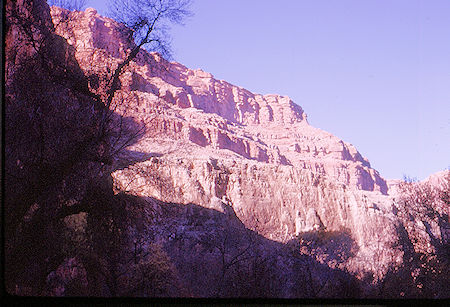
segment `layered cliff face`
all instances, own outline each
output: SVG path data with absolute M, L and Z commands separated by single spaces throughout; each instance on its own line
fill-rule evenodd
M 166 202 L 191 203 L 221 211 L 231 208 L 244 225 L 271 239 L 286 242 L 299 234 L 312 230 L 333 231 L 349 230 L 358 247 L 355 256 L 347 261 L 347 268 L 352 271 L 373 271 L 382 276 L 389 264 L 401 262 L 402 252 L 392 247 L 398 239 L 396 235 L 393 210 L 385 180 L 380 176 L 351 144 L 346 143 L 329 133 L 309 125 L 304 110 L 287 97 L 276 95 L 260 95 L 220 80 L 201 70 L 191 70 L 178 63 L 165 61 L 158 54 L 141 51 L 121 78 L 122 90 L 116 97 L 118 111 L 147 125 L 147 134 L 116 162 L 119 168 L 113 175 L 117 190 L 145 197 L 153 197 Z M 114 69 L 133 44 L 123 39 L 121 27 L 113 20 L 99 16 L 94 9 L 71 13 L 53 6 L 51 13 L 56 25 L 63 14 L 74 14 L 73 22 L 56 27 L 56 31 L 75 47 L 75 56 L 87 75 L 100 72 L 109 67 Z
M 145 125 L 147 129 L 146 135 L 114 161 L 117 171 L 113 173 L 116 190 L 169 203 L 193 204 L 238 218 L 242 224 L 269 239 L 285 243 L 297 236 L 309 233 L 348 233 L 354 242 L 344 262 L 338 264 L 339 268 L 348 270 L 361 277 L 367 272 L 373 272 L 376 278 L 381 278 L 391 265 L 400 265 L 405 253 L 397 228 L 404 227 L 409 241 L 414 239 L 421 244 L 414 244 L 415 252 L 437 253 L 436 248 L 441 249 L 447 245 L 448 214 L 445 223 L 445 206 L 437 211 L 441 215 L 431 217 L 414 213 L 412 220 L 407 211 L 400 213 L 395 197 L 401 194 L 393 188 L 389 197 L 386 183 L 353 146 L 328 133 L 308 125 L 304 111 L 287 97 L 255 94 L 226 82 L 214 79 L 211 74 L 198 70 L 191 70 L 177 63 L 169 63 L 157 55 L 142 51 L 121 78 L 122 89 L 116 96 L 115 106 L 117 112 Z M 129 51 L 131 44 L 123 36 L 124 28 L 109 19 L 101 17 L 92 9 L 81 12 L 70 12 L 54 7 L 51 12 L 56 32 L 68 40 L 52 50 L 60 51 L 56 57 L 61 63 L 54 63 L 58 70 L 68 66 L 70 73 L 82 81 L 78 63 L 89 80 L 90 90 L 102 96 L 105 71 L 114 69 Z M 6 66 L 8 87 L 19 84 L 15 75 L 18 67 L 36 54 L 36 48 L 21 45 L 13 25 L 7 38 L 8 49 Z M 83 128 L 94 126 L 82 122 L 90 119 L 91 105 L 76 102 L 89 97 L 74 98 L 71 90 L 66 94 L 63 83 L 53 93 L 62 97 L 73 97 L 64 104 L 68 109 L 55 106 L 54 110 L 62 110 L 80 118 L 69 122 L 77 122 Z M 42 23 L 36 41 L 59 40 L 53 34 L 46 8 L 29 6 L 38 13 L 36 24 Z M 331 267 L 336 267 L 336 254 L 331 257 L 322 249 L 317 253 L 307 247 L 305 252 Z M 24 157 L 13 156 L 6 161 L 18 170 L 23 168 Z M 57 146 L 49 146 L 49 150 L 65 148 L 59 142 Z M 16 99 L 16 93 L 11 92 L 7 99 Z M 85 136 L 89 136 L 89 131 L 80 131 Z M 48 153 L 61 158 L 61 153 Z M 97 162 L 95 168 L 101 168 Z
M 242 157 L 260 162 L 276 163 L 308 169 L 362 190 L 387 192 L 386 183 L 375 170 L 371 169 L 368 160 L 362 157 L 355 147 L 340 140 L 335 136 L 309 125 L 306 120 L 306 115 L 300 106 L 296 105 L 287 97 L 276 95 L 264 95 L 254 94 L 242 88 L 214 78 L 211 74 L 198 70 L 191 70 L 178 63 L 168 63 L 157 55 L 142 51 L 121 80 L 126 92 L 134 95 L 126 105 L 126 112 L 140 118 L 153 116 L 151 128 L 152 137 L 164 137 L 171 135 L 171 139 L 176 139 L 200 146 L 215 149 L 226 149 L 235 153 Z M 104 63 L 113 68 L 132 46 L 123 36 L 123 29 L 116 23 L 110 19 L 99 16 L 93 8 L 85 11 L 72 13 L 74 22 L 68 25 L 56 26 L 57 33 L 67 38 L 68 42 L 76 48 L 76 58 L 87 73 L 104 68 Z M 58 8 L 53 8 L 52 15 L 56 24 L 60 23 L 61 15 L 70 13 Z
M 141 51 L 121 76 L 121 85 L 108 112 L 100 105 L 107 93 L 109 75 L 125 57 L 133 43 L 126 40 L 126 29 L 110 19 L 99 16 L 93 8 L 79 13 L 48 7 L 43 0 L 7 1 L 6 27 L 5 180 L 6 275 L 8 291 L 20 295 L 97 295 L 293 297 L 449 297 L 449 213 L 450 175 L 448 171 L 436 174 L 422 182 L 388 181 L 389 186 L 352 145 L 308 124 L 304 111 L 287 97 L 256 94 L 214 78 L 211 74 L 166 61 L 157 54 Z M 112 129 L 101 130 L 107 113 L 112 117 Z M 147 128 L 142 136 L 140 127 Z

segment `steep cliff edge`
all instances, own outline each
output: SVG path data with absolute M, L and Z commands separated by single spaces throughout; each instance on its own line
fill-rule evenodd
M 308 124 L 305 112 L 287 96 L 254 94 L 242 88 L 214 78 L 211 74 L 200 70 L 191 70 L 176 62 L 168 62 L 157 54 L 141 51 L 121 78 L 122 90 L 118 97 L 117 110 L 146 124 L 148 128 L 146 135 L 117 161 L 118 165 L 127 165 L 113 174 L 117 190 L 147 197 L 153 197 L 167 202 L 192 203 L 222 211 L 223 203 L 229 204 L 246 227 L 254 229 L 268 238 L 285 242 L 302 232 L 320 229 L 328 231 L 349 230 L 358 246 L 356 256 L 347 263 L 351 271 L 368 270 L 383 273 L 389 264 L 401 262 L 401 253 L 392 248 L 396 240 L 394 219 L 385 181 L 355 147 L 322 130 Z M 75 14 L 74 23 L 55 28 L 75 49 L 75 56 L 87 75 L 115 66 L 133 45 L 121 37 L 120 25 L 113 20 L 99 16 L 94 9 L 71 13 L 53 6 L 51 13 L 56 25 L 62 14 Z
M 121 80 L 125 93 L 132 95 L 123 107 L 122 111 L 141 119 L 153 116 L 148 137 L 184 141 L 188 146 L 195 145 L 202 148 L 225 149 L 250 160 L 288 165 L 311 170 L 358 189 L 387 193 L 386 183 L 353 146 L 342 141 L 331 134 L 311 126 L 307 123 L 305 111 L 286 96 L 254 94 L 242 88 L 214 78 L 211 74 L 200 70 L 191 70 L 176 62 L 169 63 L 157 55 L 141 51 L 136 61 L 131 64 L 128 71 Z M 57 32 L 68 40 L 76 49 L 75 56 L 87 74 L 94 72 L 107 66 L 114 67 L 132 45 L 122 36 L 121 27 L 113 20 L 99 16 L 93 8 L 85 11 L 72 13 L 75 24 L 63 25 L 56 28 Z M 52 8 L 53 20 L 58 24 L 62 14 L 70 14 L 60 8 Z
M 97 102 L 107 90 L 108 77 L 134 45 L 124 37 L 124 27 L 90 9 L 83 12 L 71 12 L 54 7 L 50 10 L 43 0 L 7 1 L 6 72 L 6 222 L 8 291 L 20 295 L 161 296 L 327 297 L 449 297 L 449 171 L 434 175 L 424 182 L 386 182 L 355 147 L 322 130 L 309 126 L 304 110 L 287 97 L 255 94 L 221 80 L 201 70 L 191 70 L 178 63 L 166 61 L 157 54 L 143 51 L 126 68 L 120 78 L 120 87 L 109 110 L 113 123 L 106 139 L 100 127 L 106 111 Z M 129 129 L 134 136 L 125 143 L 118 141 Z M 145 134 L 134 130 L 146 126 Z

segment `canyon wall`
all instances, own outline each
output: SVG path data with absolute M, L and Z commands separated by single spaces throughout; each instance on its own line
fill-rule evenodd
M 222 211 L 227 205 L 245 225 L 270 239 L 286 242 L 303 232 L 319 229 L 329 231 L 349 231 L 357 244 L 358 252 L 347 264 L 351 271 L 370 270 L 382 273 L 390 264 L 401 262 L 402 252 L 392 248 L 397 240 L 391 203 L 386 182 L 354 146 L 325 131 L 311 126 L 303 109 L 286 96 L 256 94 L 222 80 L 217 80 L 210 74 L 199 69 L 191 70 L 176 62 L 168 62 L 157 54 L 142 50 L 121 78 L 122 90 L 116 97 L 117 111 L 147 126 L 146 134 L 117 160 L 117 164 L 126 165 L 113 173 L 116 189 L 144 197 L 153 197 L 165 202 L 192 203 Z M 70 12 L 53 7 L 51 13 L 56 25 L 63 14 L 73 14 L 75 22 L 56 27 L 56 31 L 75 47 L 75 56 L 87 75 L 98 73 L 108 67 L 116 67 L 134 44 L 121 36 L 121 26 L 112 20 L 98 15 L 94 9 L 88 9 L 84 12 Z

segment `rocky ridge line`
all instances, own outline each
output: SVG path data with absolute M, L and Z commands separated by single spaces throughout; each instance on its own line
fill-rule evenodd
M 390 265 L 400 265 L 403 256 L 396 229 L 400 221 L 396 215 L 393 199 L 389 196 L 387 183 L 353 145 L 346 143 L 329 133 L 308 124 L 305 112 L 286 96 L 254 94 L 242 88 L 214 78 L 211 74 L 200 70 L 191 70 L 176 62 L 168 62 L 157 54 L 142 50 L 121 78 L 122 89 L 116 96 L 116 111 L 146 125 L 147 133 L 115 162 L 121 166 L 113 175 L 117 191 L 122 191 L 144 197 L 155 198 L 165 202 L 191 203 L 223 212 L 230 210 L 249 228 L 273 240 L 287 242 L 299 234 L 311 231 L 345 231 L 350 233 L 357 247 L 352 257 L 346 260 L 345 268 L 360 276 L 369 270 L 381 278 Z M 62 14 L 75 14 L 74 22 L 64 27 L 57 27 L 56 32 L 74 46 L 75 56 L 88 77 L 104 73 L 106 66 L 114 69 L 134 44 L 121 36 L 123 27 L 112 20 L 101 16 L 92 8 L 82 12 L 70 12 L 52 6 L 51 13 L 56 25 Z M 101 81 L 91 83 L 92 90 L 101 91 Z

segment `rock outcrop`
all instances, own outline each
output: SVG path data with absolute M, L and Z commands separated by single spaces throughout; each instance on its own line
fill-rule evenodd
M 175 139 L 204 148 L 232 151 L 242 157 L 256 161 L 286 165 L 307 169 L 361 190 L 387 192 L 386 182 L 380 176 L 351 144 L 346 143 L 331 134 L 311 126 L 307 122 L 305 112 L 288 97 L 277 95 L 265 95 L 255 94 L 222 80 L 217 80 L 209 73 L 199 70 L 191 70 L 178 63 L 170 63 L 155 54 L 142 51 L 121 80 L 123 87 L 134 96 L 131 102 L 126 104 L 126 114 L 141 118 L 154 117 L 149 130 L 153 138 L 166 138 Z M 94 9 L 88 9 L 84 12 L 74 12 L 72 20 L 76 20 L 76 25 L 63 25 L 57 28 L 57 32 L 66 38 L 76 49 L 76 57 L 84 70 L 88 73 L 105 64 L 113 68 L 133 45 L 122 37 L 121 27 L 112 20 L 98 15 Z M 62 9 L 53 8 L 52 15 L 57 25 L 63 14 L 69 14 Z
M 60 161 L 53 169 L 50 162 L 35 170 L 34 160 L 9 137 L 7 164 L 8 170 L 31 178 L 29 186 L 40 193 L 28 202 L 29 207 L 42 215 L 32 223 L 39 225 L 40 221 L 77 221 L 82 243 L 89 239 L 84 232 L 87 225 L 97 224 L 106 233 L 112 229 L 108 224 L 124 211 L 140 223 L 118 226 L 119 237 L 126 231 L 130 232 L 127 243 L 103 245 L 101 233 L 90 232 L 101 248 L 94 254 L 92 246 L 83 247 L 90 255 L 81 257 L 62 253 L 54 260 L 53 271 L 42 268 L 39 274 L 43 285 L 52 281 L 68 284 L 75 278 L 82 280 L 81 285 L 99 284 L 93 260 L 101 252 L 111 255 L 120 250 L 127 256 L 132 252 L 136 269 L 146 266 L 138 264 L 137 255 L 150 246 L 164 247 L 169 256 L 161 252 L 161 259 L 173 258 L 184 280 L 196 296 L 232 295 L 237 290 L 245 296 L 262 287 L 281 297 L 340 297 L 333 287 L 341 281 L 348 289 L 356 276 L 364 286 L 367 281 L 395 283 L 390 274 L 406 267 L 406 277 L 414 276 L 414 285 L 421 289 L 426 286 L 419 280 L 423 259 L 417 255 L 429 255 L 430 261 L 442 261 L 448 248 L 448 174 L 444 173 L 432 177 L 425 183 L 407 185 L 403 182 L 386 182 L 354 146 L 325 131 L 311 126 L 303 109 L 286 96 L 257 94 L 214 77 L 208 72 L 189 69 L 179 63 L 166 61 L 158 54 L 141 50 L 120 76 L 120 90 L 116 92 L 110 108 L 114 110 L 112 133 L 120 136 L 128 129 L 133 142 L 109 143 L 114 161 L 98 159 L 105 145 L 89 137 L 97 132 L 97 122 L 105 114 L 96 110 L 95 97 L 105 97 L 110 75 L 135 45 L 125 36 L 127 29 L 113 20 L 99 15 L 92 7 L 80 13 L 52 7 L 50 11 L 43 1 L 8 2 L 9 12 L 18 12 L 24 7 L 22 27 L 30 11 L 40 30 L 35 32 L 36 41 L 43 42 L 37 50 L 25 45 L 33 39 L 20 40 L 17 34 L 20 29 L 11 23 L 12 17 L 8 16 L 6 64 L 8 124 L 13 125 L 31 114 L 40 116 L 35 124 L 50 122 L 47 127 L 31 130 L 54 137 L 54 143 L 35 141 L 34 145 L 51 144 L 41 155 L 51 161 Z M 18 75 L 21 65 L 30 59 L 55 68 L 34 71 L 56 99 L 47 105 L 41 93 L 37 96 L 44 115 L 31 99 L 24 112 L 20 107 L 24 75 Z M 113 281 L 109 288 L 117 290 L 134 273 L 125 273 L 125 279 L 115 278 L 106 264 L 103 284 Z M 9 202 L 8 219 L 23 202 L 17 191 Z M 30 176 L 47 168 L 55 171 L 47 178 L 57 178 L 58 185 L 46 179 L 39 183 L 40 176 Z M 72 215 L 60 213 L 64 208 L 69 210 L 82 203 L 85 208 Z M 243 254 L 249 259 L 245 268 L 235 265 Z M 55 192 L 47 198 L 42 195 L 52 186 Z M 33 259 L 29 255 L 23 269 L 32 266 Z M 253 287 L 242 291 L 251 275 Z M 27 140 L 33 135 L 24 133 L 26 125 L 19 136 Z M 111 168 L 115 196 L 108 180 Z M 53 62 L 35 55 L 51 57 L 54 49 Z M 66 293 L 65 285 L 54 293 Z M 41 258 L 48 259 L 49 247 Z M 448 293 L 445 288 L 431 293 Z M 126 272 L 131 266 L 120 264 Z M 54 113 L 58 120 L 48 121 Z M 17 184 L 29 184 L 16 178 Z M 104 262 L 113 267 L 107 256 Z M 395 296 L 403 291 L 392 290 Z M 28 215 L 24 206 L 25 223 Z M 227 284 L 229 289 L 218 289 Z M 99 182 L 108 182 L 100 188 Z M 110 290 L 109 295 L 120 293 Z M 415 194 L 425 196 L 419 200 Z M 192 268 L 183 267 L 187 262 Z
M 168 62 L 155 53 L 142 50 L 121 78 L 122 90 L 117 99 L 118 111 L 147 125 L 147 134 L 116 162 L 130 164 L 113 174 L 117 190 L 170 202 L 196 204 L 221 211 L 221 204 L 227 202 L 245 225 L 271 239 L 286 242 L 299 233 L 320 228 L 329 231 L 349 229 L 359 248 L 357 256 L 349 262 L 349 269 L 356 271 L 362 268 L 382 272 L 389 264 L 401 261 L 401 254 L 391 248 L 396 238 L 391 204 L 388 200 L 386 182 L 354 146 L 343 141 L 329 133 L 309 125 L 304 110 L 286 96 L 256 94 L 222 80 L 217 80 L 209 73 L 199 70 L 191 70 L 176 62 Z M 87 75 L 97 73 L 106 67 L 115 67 L 133 45 L 122 36 L 122 27 L 113 20 L 99 16 L 94 9 L 70 13 L 62 9 L 53 7 L 51 13 L 56 25 L 64 14 L 74 14 L 73 22 L 56 28 L 57 33 L 63 36 L 75 49 L 75 56 Z M 372 259 L 378 252 L 376 264 Z

